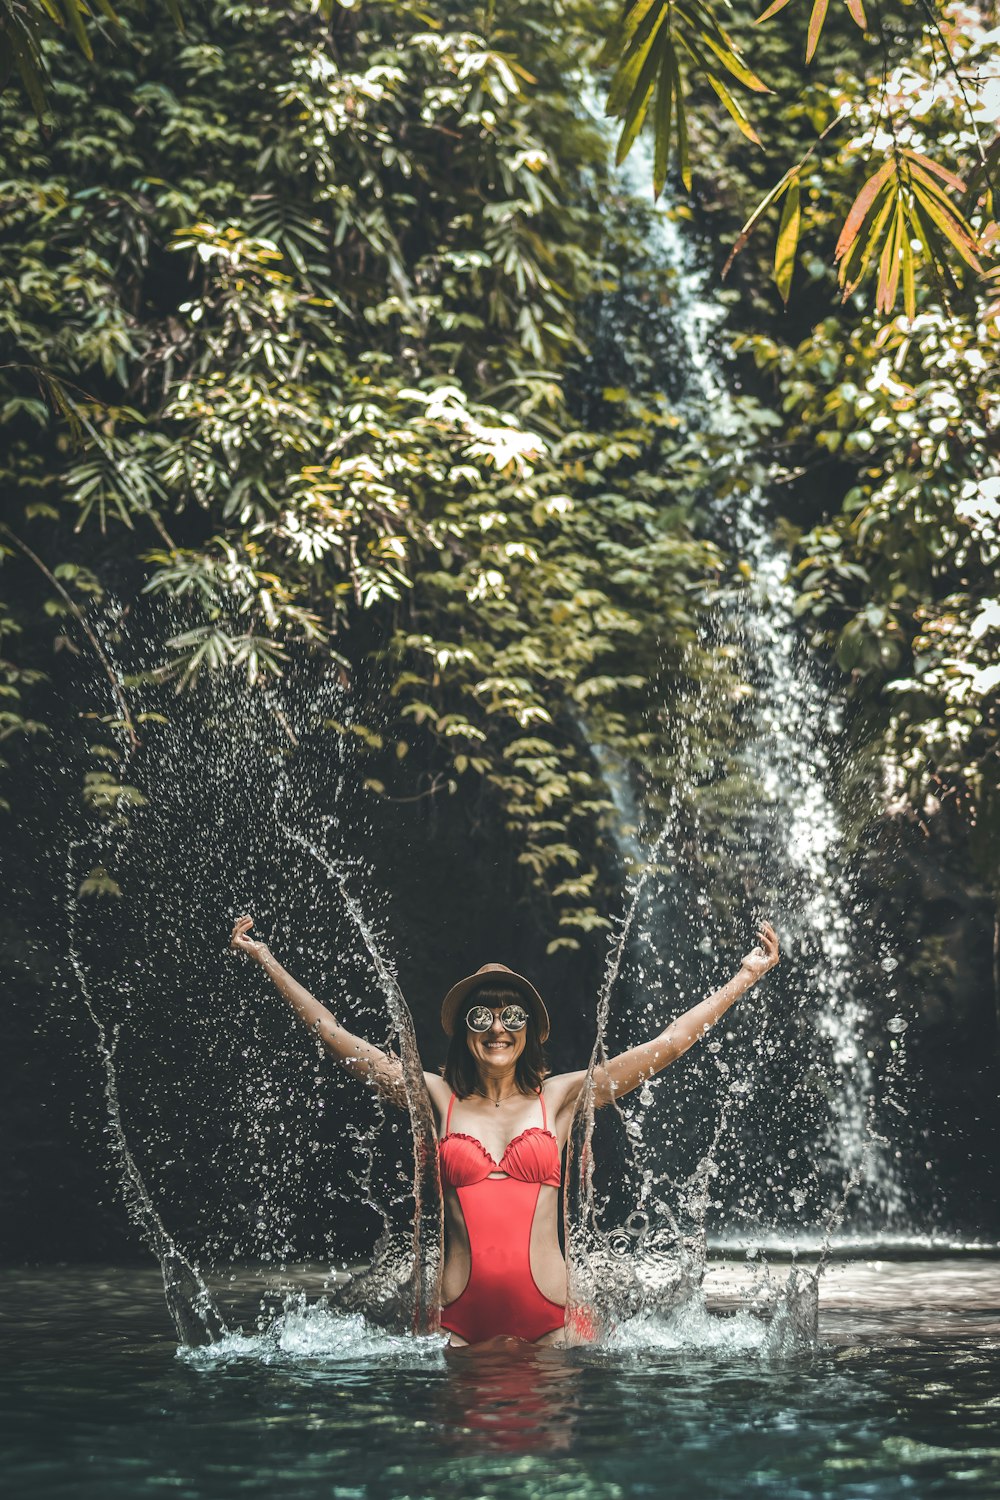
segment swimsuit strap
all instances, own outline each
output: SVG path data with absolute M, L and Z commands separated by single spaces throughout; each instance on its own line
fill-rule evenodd
M 538 1093 L 543 1115 L 543 1129 L 548 1130 L 547 1119 L 547 1115 L 542 1088 L 539 1086 Z
M 447 1112 L 446 1121 L 446 1135 L 450 1133 L 450 1124 L 452 1113 L 452 1111 L 456 1096 L 452 1091 Z

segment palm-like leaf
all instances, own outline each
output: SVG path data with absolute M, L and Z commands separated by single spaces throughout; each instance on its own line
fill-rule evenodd
M 965 193 L 965 184 L 946 168 L 910 148 L 900 148 L 866 182 L 853 203 L 836 248 L 835 257 L 839 264 L 839 279 L 845 300 L 862 282 L 878 256 L 877 310 L 889 313 L 896 305 L 901 275 L 906 315 L 915 316 L 914 239 L 940 276 L 956 283 L 952 262 L 955 255 L 977 274 L 982 272 L 977 238 L 959 205 L 947 190 Z
M 716 94 L 743 134 L 759 145 L 759 139 L 739 99 L 733 94 L 733 81 L 755 92 L 769 92 L 767 86 L 755 75 L 716 18 L 710 0 L 631 0 L 619 25 L 604 48 L 602 63 L 615 65 L 605 111 L 622 122 L 617 149 L 617 162 L 623 161 L 637 138 L 652 103 L 654 132 L 654 192 L 658 197 L 665 184 L 672 149 L 676 143 L 679 172 L 687 190 L 692 186 L 688 142 L 686 79 L 701 78 Z
M 812 5 L 807 36 L 806 63 L 810 62 L 815 55 L 829 9 L 829 0 L 812 0 Z M 844 0 L 847 10 L 857 26 L 863 31 L 867 29 L 867 20 L 863 0 Z M 774 0 L 757 19 L 757 24 L 765 22 L 786 8 L 791 0 Z

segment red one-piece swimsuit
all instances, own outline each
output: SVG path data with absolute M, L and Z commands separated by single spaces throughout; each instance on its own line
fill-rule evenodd
M 544 1099 L 539 1089 L 543 1126 L 527 1128 L 510 1142 L 498 1163 L 476 1137 L 449 1130 L 455 1094 L 448 1105 L 445 1135 L 438 1141 L 442 1180 L 456 1189 L 467 1229 L 471 1261 L 470 1275 L 462 1294 L 442 1308 L 441 1326 L 472 1344 L 501 1335 L 512 1335 L 531 1342 L 565 1325 L 566 1307 L 545 1297 L 536 1285 L 530 1266 L 530 1235 L 541 1185 L 560 1186 L 560 1156 L 557 1138 L 548 1128 Z M 504 1177 L 490 1177 L 493 1172 L 504 1172 Z

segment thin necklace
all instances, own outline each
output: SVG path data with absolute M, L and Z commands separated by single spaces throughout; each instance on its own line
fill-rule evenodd
M 499 1108 L 501 1103 L 506 1101 L 506 1099 L 512 1097 L 521 1091 L 515 1088 L 508 1094 L 494 1101 L 496 1108 Z M 479 1093 L 481 1097 L 488 1098 L 482 1091 L 477 1089 L 476 1092 Z

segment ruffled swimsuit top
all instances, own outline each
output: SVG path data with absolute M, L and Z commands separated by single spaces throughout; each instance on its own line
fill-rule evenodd
M 444 1182 L 455 1188 L 466 1187 L 482 1181 L 495 1172 L 503 1172 L 507 1177 L 524 1182 L 558 1187 L 561 1181 L 560 1154 L 556 1137 L 547 1127 L 547 1119 L 545 1127 L 531 1126 L 509 1142 L 500 1160 L 496 1160 L 478 1138 L 459 1132 L 449 1132 L 439 1142 L 441 1172 Z M 447 1131 L 449 1127 L 454 1095 L 449 1103 Z M 543 1119 L 546 1119 L 544 1101 L 542 1101 Z

